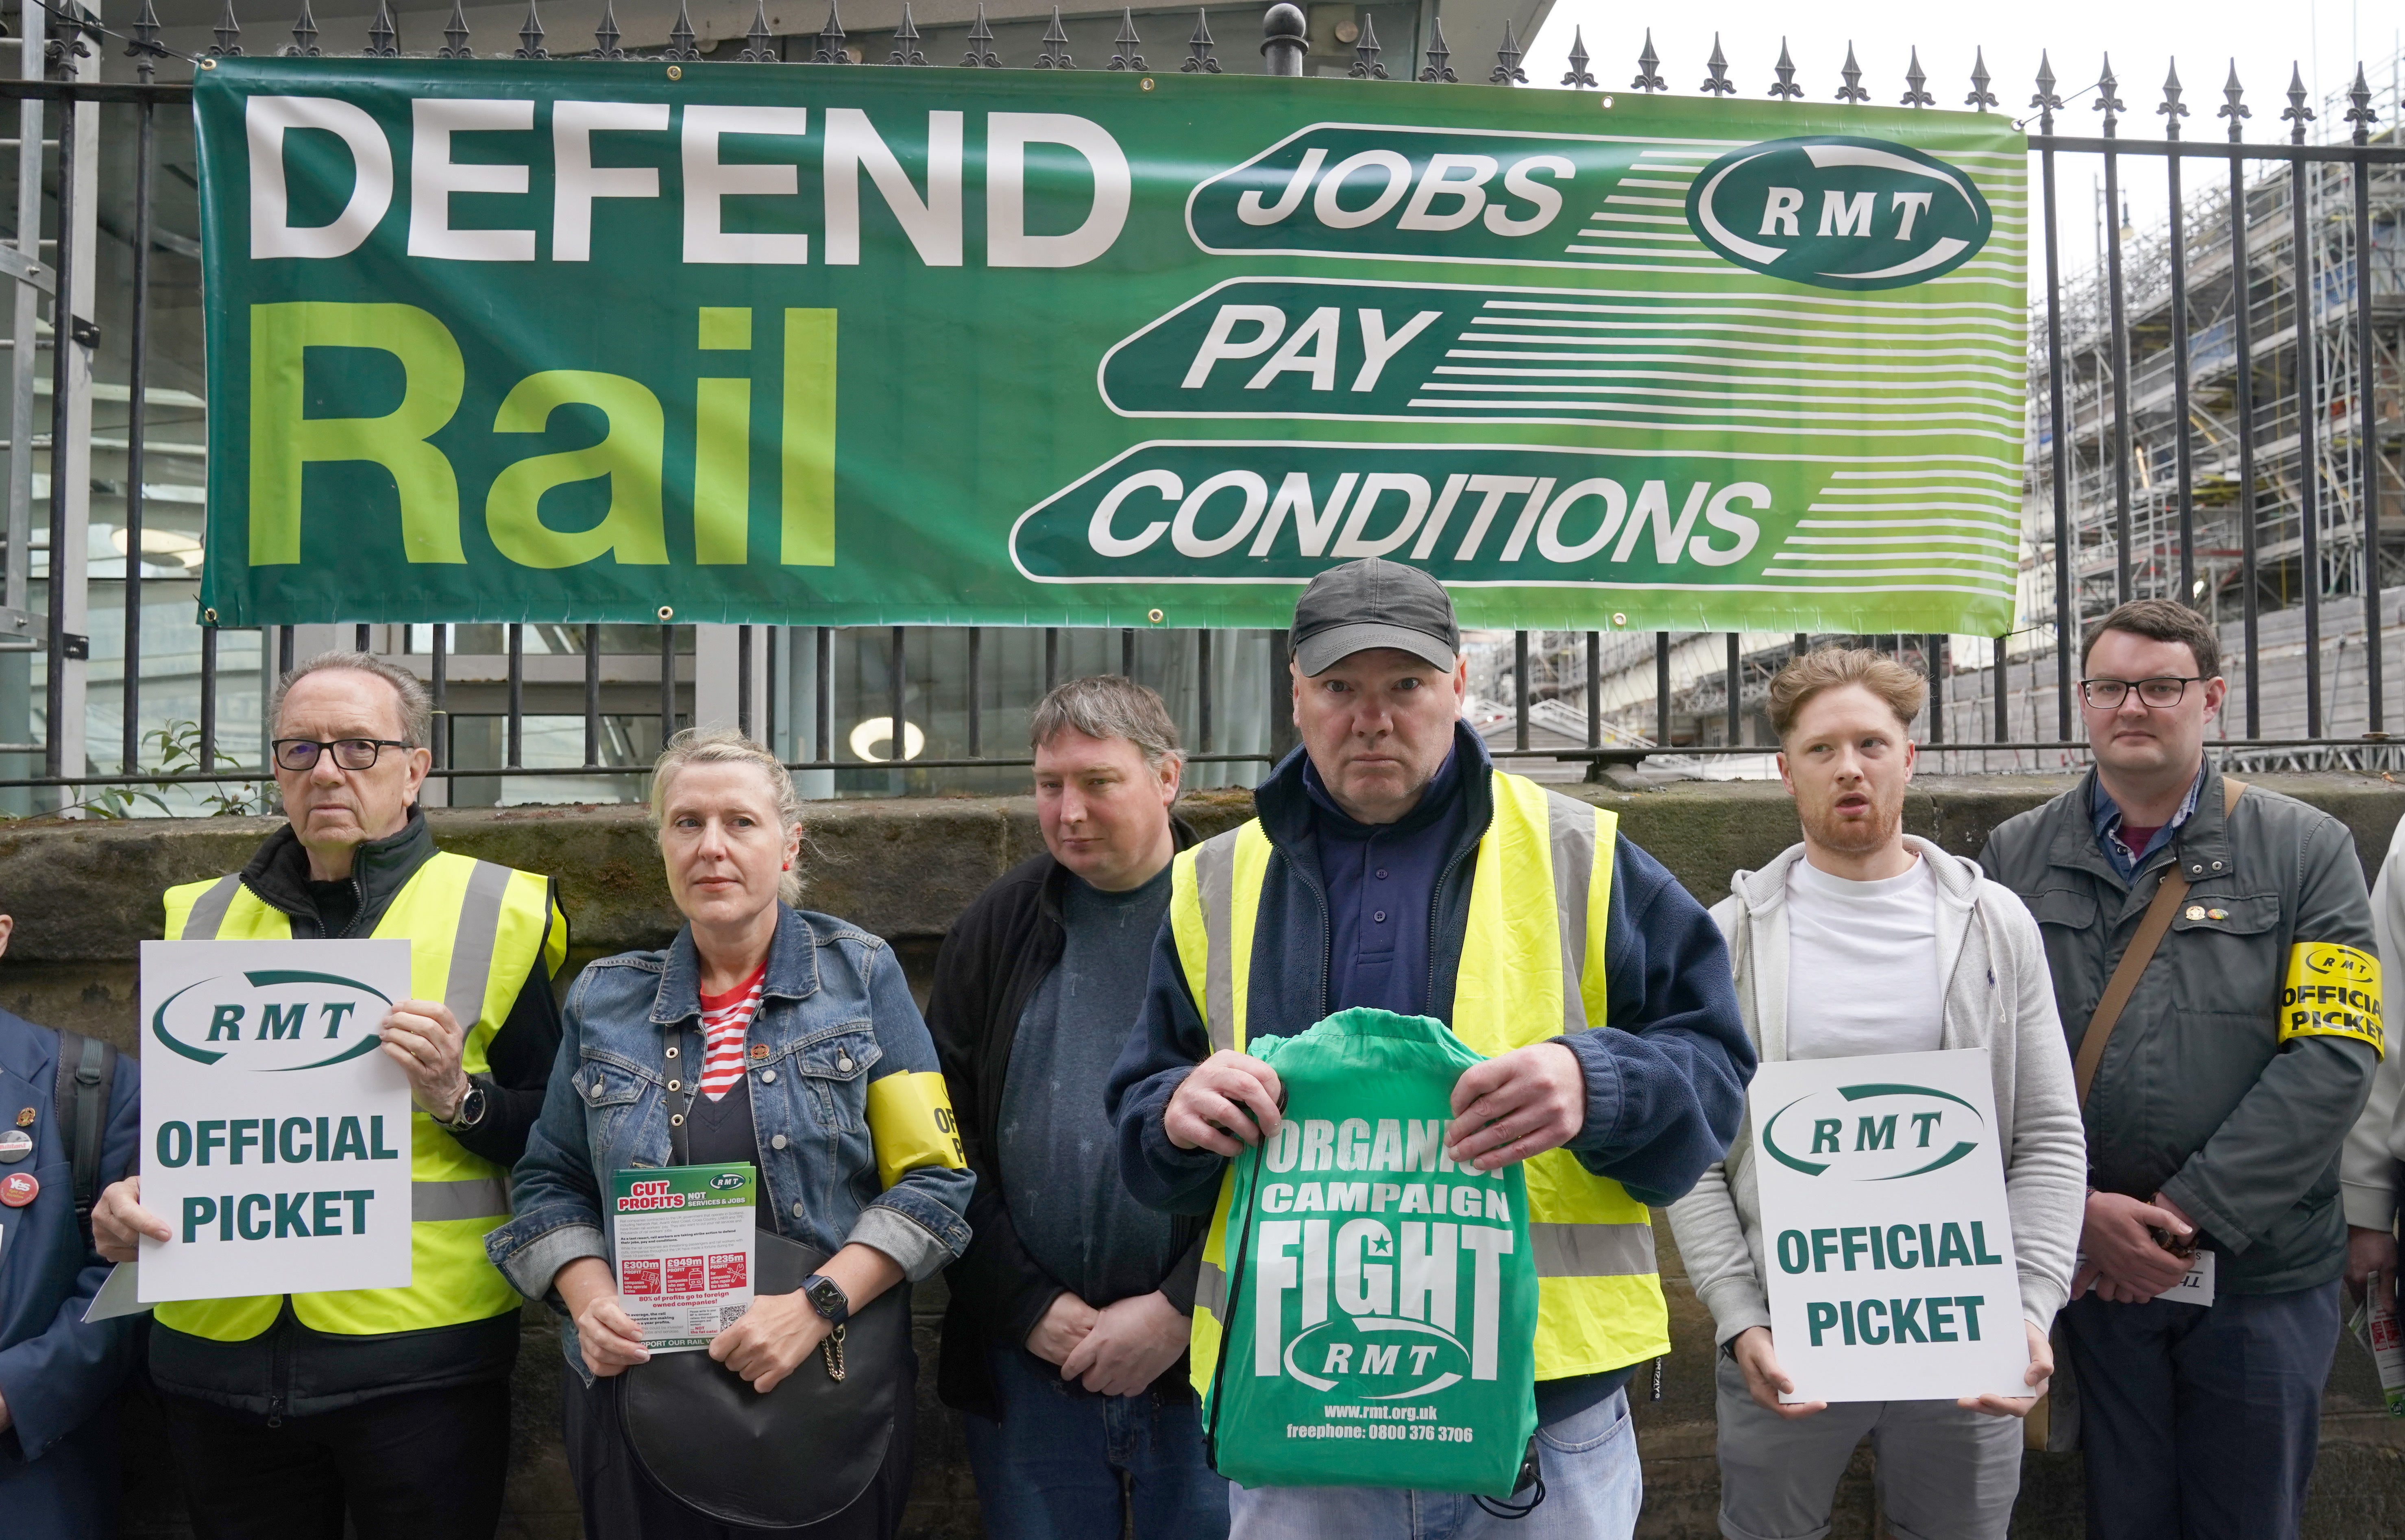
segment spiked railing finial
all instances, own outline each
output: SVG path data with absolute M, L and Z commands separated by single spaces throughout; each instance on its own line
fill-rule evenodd
M 1215 54 L 1216 41 L 1208 29 L 1206 10 L 1198 7 L 1196 28 L 1189 39 L 1189 53 L 1180 67 L 1182 73 L 1217 74 L 1224 72 Z
M 990 49 L 993 36 L 987 20 L 984 4 L 979 0 L 973 26 L 966 37 L 970 47 L 963 61 L 963 67 L 985 68 L 1001 68 L 999 57 Z
M 2166 117 L 2166 137 L 2174 140 L 2180 138 L 2180 119 L 2189 115 L 2190 110 L 2181 99 L 2185 91 L 2176 74 L 2176 66 L 2174 59 L 2171 63 L 2162 90 L 2164 100 L 2157 108 L 2157 115 Z
M 2097 86 L 2097 99 L 2091 109 L 2104 114 L 2103 132 L 2106 137 L 2116 137 L 2118 115 L 2126 111 L 2126 103 L 2117 96 L 2117 79 L 2111 66 L 2108 53 L 2103 58 L 2103 67 Z
M 2224 89 L 2225 104 L 2216 111 L 2216 116 L 2229 120 L 2228 138 L 2232 143 L 2240 142 L 2243 135 L 2243 120 L 2251 117 L 2251 108 L 2243 102 L 2243 88 L 2236 74 L 2233 58 Z
M 1785 100 L 1800 99 L 1804 94 L 1804 88 L 1795 83 L 1796 67 L 1793 63 L 1787 39 L 1782 35 L 1780 54 L 1775 70 L 1778 79 L 1766 93 L 1771 97 Z
M 155 59 L 166 57 L 166 50 L 157 40 L 162 29 L 151 0 L 144 0 L 141 15 L 133 23 L 132 35 L 124 55 L 137 60 L 137 69 L 143 83 L 149 84 L 155 73 Z
M 1519 63 L 1525 52 L 1517 41 L 1511 19 L 1506 16 L 1502 38 L 1497 53 L 1498 64 L 1489 75 L 1489 83 L 1497 85 L 1528 84 L 1526 74 Z
M 765 0 L 757 0 L 754 18 L 747 36 L 745 48 L 738 53 L 738 61 L 758 63 L 782 63 L 781 54 L 773 43 L 765 11 Z
M 240 27 L 232 8 L 232 0 L 227 0 L 219 21 L 213 29 L 214 43 L 204 51 L 207 57 L 241 57 L 245 51 L 239 44 Z
M 2291 144 L 2301 145 L 2305 143 L 2306 125 L 2316 118 L 2314 110 L 2307 105 L 2308 93 L 2301 79 L 2300 66 L 2292 63 L 2292 80 L 2287 91 L 2289 105 L 2282 112 L 2282 120 L 2292 123 Z
M 1360 33 L 1355 47 L 1356 58 L 1347 72 L 1347 77 L 1360 79 L 1387 79 L 1389 73 L 1378 60 L 1383 50 L 1376 37 L 1373 19 L 1366 10 L 1360 17 Z
M 1451 51 L 1443 35 L 1441 17 L 1432 20 L 1431 38 L 1426 54 L 1428 62 L 1416 77 L 1423 83 L 1457 83 L 1458 76 L 1448 66 Z
M 400 54 L 398 32 L 387 0 L 378 0 L 377 9 L 368 31 L 369 47 L 363 51 L 365 57 L 398 58 Z
M 2353 125 L 2352 142 L 2358 147 L 2368 145 L 2371 127 L 2377 120 L 2377 115 L 2370 105 L 2371 96 L 2363 65 L 2358 62 L 2356 76 L 2347 93 L 2351 105 L 2343 120 Z
M 1667 90 L 1667 80 L 1659 72 L 1660 60 L 1656 52 L 1648 27 L 1638 60 L 1639 71 L 1632 80 L 1631 88 L 1649 94 Z
M 603 12 L 595 28 L 595 47 L 590 57 L 598 60 L 622 60 L 628 57 L 626 51 L 619 46 L 623 34 L 615 21 L 613 0 L 605 0 Z
M 2030 102 L 2030 106 L 2039 110 L 2041 117 L 2041 133 L 2051 134 L 2053 131 L 2053 114 L 2065 105 L 2056 90 L 2057 78 L 2051 69 L 2049 54 L 2042 49 L 2041 63 L 2034 81 L 2036 90 Z
M 1123 7 L 1121 27 L 1114 41 L 1115 51 L 1106 68 L 1110 71 L 1142 71 L 1146 67 L 1144 59 L 1136 50 L 1142 43 L 1132 20 L 1132 7 Z
M 921 36 L 909 6 L 906 2 L 901 21 L 893 35 L 893 48 L 889 55 L 888 65 L 895 67 L 929 67 L 930 62 L 919 47 Z
M 679 15 L 669 34 L 669 46 L 663 57 L 672 61 L 695 61 L 700 58 L 686 0 L 680 0 Z
M 528 0 L 528 9 L 519 33 L 521 47 L 513 51 L 513 57 L 524 59 L 546 59 L 550 56 L 544 45 L 545 33 L 538 14 L 535 0 Z
M 1853 48 L 1849 39 L 1845 65 L 1840 70 L 1843 84 L 1835 96 L 1836 100 L 1859 103 L 1868 103 L 1870 91 L 1860 84 L 1863 72 L 1856 60 Z
M 1561 80 L 1561 85 L 1573 88 L 1595 88 L 1599 84 L 1588 68 L 1591 57 L 1583 46 L 1582 28 L 1574 28 L 1574 40 L 1568 56 L 1568 70 Z
M 453 11 L 443 29 L 444 44 L 437 51 L 437 57 L 446 59 L 463 59 L 474 57 L 469 46 L 470 28 L 464 16 L 462 0 L 455 0 Z
M 1934 105 L 1934 96 L 1925 89 L 1927 77 L 1918 59 L 1917 45 L 1911 50 L 1906 77 L 1907 91 L 1901 99 L 1900 105 L 1918 108 Z
M 829 0 L 828 15 L 816 40 L 812 57 L 814 63 L 835 64 L 850 64 L 853 62 L 846 46 L 845 34 L 841 25 L 836 0 Z
M 1040 40 L 1044 50 L 1038 54 L 1037 64 L 1038 69 L 1075 70 L 1075 66 L 1067 46 L 1068 42 L 1060 8 L 1057 5 L 1053 7 L 1048 29 Z
M 1724 96 L 1737 90 L 1727 75 L 1727 63 L 1721 45 L 1720 35 L 1716 32 L 1712 52 L 1708 61 L 1709 75 L 1698 89 L 1717 96 Z
M 1973 90 L 1962 104 L 1983 112 L 1999 105 L 1998 99 L 1990 88 L 1992 77 L 1984 63 L 1984 49 L 1976 49 L 1975 53 L 1975 66 L 1971 76 Z

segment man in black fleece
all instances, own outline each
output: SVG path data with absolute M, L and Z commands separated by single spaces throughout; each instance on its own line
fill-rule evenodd
M 1227 1487 L 1206 1465 L 1184 1358 L 1204 1226 L 1141 1206 L 1125 1188 L 1100 1091 L 1143 1001 L 1152 945 L 1167 908 L 1170 859 L 1193 837 L 1170 813 L 1182 770 L 1175 731 L 1157 694 L 1109 675 L 1064 683 L 1039 705 L 1031 722 L 1039 821 L 1048 850 L 1009 872 L 972 904 L 945 941 L 927 1013 L 977 1183 L 970 1249 L 950 1268 L 939 1393 L 963 1412 L 987 1530 L 997 1540 L 1117 1540 L 1129 1522 L 1147 1540 L 1217 1540 L 1228 1532 Z

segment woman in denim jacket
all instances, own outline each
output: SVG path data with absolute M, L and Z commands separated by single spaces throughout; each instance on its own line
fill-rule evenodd
M 830 1256 L 806 1293 L 761 1296 L 708 1351 L 764 1393 L 816 1352 L 832 1324 L 812 1299 L 829 1280 L 842 1295 L 828 1309 L 856 1311 L 891 1287 L 935 1273 L 964 1250 L 972 1178 L 957 1149 L 935 1054 L 894 955 L 879 938 L 825 915 L 795 910 L 801 809 L 789 776 L 769 751 L 730 732 L 678 737 L 654 765 L 653 810 L 669 888 L 687 922 L 667 951 L 624 953 L 589 965 L 569 994 L 561 1047 L 540 1121 L 513 1174 L 514 1218 L 488 1237 L 490 1257 L 521 1292 L 564 1311 L 566 1444 L 589 1537 L 661 1539 L 737 1534 L 650 1484 L 628 1455 L 612 1387 L 600 1382 L 650 1356 L 616 1295 L 600 1195 L 615 1169 L 672 1165 L 669 1083 L 698 1074 L 684 1129 L 691 1162 L 752 1161 L 761 1174 L 758 1225 Z M 857 1501 L 822 1524 L 775 1534 L 886 1540 L 897 1530 L 910 1477 L 908 1385 L 882 1469 Z

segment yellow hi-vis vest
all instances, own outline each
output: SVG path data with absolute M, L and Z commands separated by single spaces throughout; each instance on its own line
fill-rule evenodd
M 415 872 L 380 918 L 372 938 L 409 941 L 414 997 L 443 1001 L 465 1029 L 463 1069 L 471 1074 L 488 1071 L 487 1049 L 540 956 L 548 977 L 564 960 L 568 935 L 543 876 L 440 851 Z M 409 1287 L 291 1295 L 297 1319 L 314 1330 L 345 1336 L 422 1330 L 489 1319 L 519 1308 L 520 1297 L 487 1258 L 483 1238 L 511 1215 L 508 1170 L 470 1152 L 422 1110 L 412 1110 L 413 1281 Z M 165 894 L 165 935 L 171 940 L 284 940 L 291 938 L 288 917 L 229 876 L 173 888 Z M 265 1295 L 161 1304 L 155 1318 L 174 1330 L 217 1341 L 245 1341 L 265 1331 L 278 1316 L 283 1295 Z
M 1478 847 L 1450 1027 L 1468 1046 L 1488 1057 L 1607 1023 L 1605 956 L 1616 816 L 1498 770 L 1493 776 L 1494 819 Z M 1616 1182 L 1590 1174 L 1567 1149 L 1554 1149 L 1525 1161 L 1532 1249 L 1540 1278 L 1535 1377 L 1541 1381 L 1610 1370 L 1667 1353 L 1670 1342 L 1649 1211 Z M 1169 917 L 1188 988 L 1202 1009 L 1213 1050 L 1244 1049 L 1256 925 L 1273 847 L 1257 819 L 1176 856 Z M 1234 1184 L 1231 1166 L 1207 1234 L 1189 1340 L 1193 1383 L 1205 1392 L 1218 1354 L 1225 1296 L 1225 1236 Z

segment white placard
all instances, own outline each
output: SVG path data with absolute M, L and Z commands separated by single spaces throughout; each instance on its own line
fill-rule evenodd
M 2004 1137 L 1996 1127 L 1986 1049 L 1789 1061 L 1761 1064 L 1749 1094 L 1776 1355 L 1797 1388 L 1788 1402 L 1951 1399 L 1983 1393 L 2027 1395 L 2028 1354 L 2004 1182 Z
M 175 1232 L 169 1242 L 141 1241 L 139 1303 L 409 1285 L 411 1281 L 411 1098 L 405 1074 L 379 1047 L 379 1029 L 393 1003 L 410 997 L 411 947 L 401 940 L 143 942 L 141 952 L 143 1108 L 142 1202 Z

